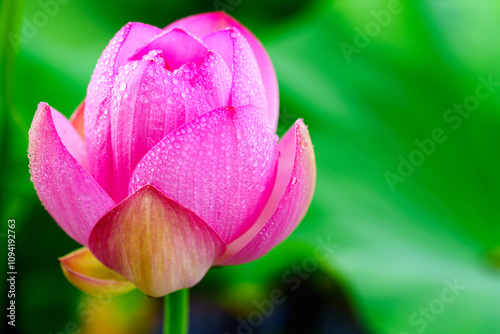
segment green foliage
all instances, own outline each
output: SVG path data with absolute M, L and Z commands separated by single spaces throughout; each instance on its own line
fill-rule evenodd
M 224 305 L 242 305 L 241 313 L 253 310 L 252 301 L 265 299 L 276 279 L 287 285 L 285 274 L 293 264 L 303 264 L 305 259 L 314 258 L 315 250 L 326 238 L 337 245 L 326 259 L 318 261 L 320 270 L 310 274 L 317 278 L 320 272 L 343 286 L 366 328 L 375 333 L 499 333 L 500 300 L 500 176 L 498 169 L 500 158 L 500 85 L 484 85 L 484 81 L 500 82 L 500 4 L 494 1 L 404 1 L 391 13 L 392 0 L 303 1 L 240 1 L 229 12 L 255 32 L 267 48 L 276 67 L 281 92 L 280 135 L 298 118 L 303 118 L 309 127 L 316 154 L 318 173 L 316 193 L 308 215 L 290 238 L 263 258 L 251 264 L 212 270 L 195 292 L 212 291 L 212 297 Z M 161 27 L 182 16 L 214 9 L 211 2 L 122 1 L 118 4 L 93 0 L 61 3 L 54 16 L 21 44 L 19 53 L 13 51 L 7 34 L 13 32 L 22 36 L 27 22 L 42 10 L 39 3 L 29 0 L 23 8 L 17 8 L 13 1 L 3 0 L 1 17 L 11 17 L 11 25 L 2 20 L 2 74 L 1 109 L 2 143 L 1 233 L 5 233 L 7 218 L 17 220 L 19 282 L 18 309 L 22 333 L 60 332 L 69 319 L 77 320 L 76 307 L 80 294 L 64 279 L 56 259 L 78 247 L 55 223 L 41 206 L 29 178 L 26 154 L 28 129 L 38 102 L 45 101 L 68 116 L 84 97 L 90 75 L 102 50 L 116 31 L 128 21 L 144 21 Z M 457 111 L 455 105 L 465 104 L 472 110 Z M 366 28 L 371 36 L 357 35 Z

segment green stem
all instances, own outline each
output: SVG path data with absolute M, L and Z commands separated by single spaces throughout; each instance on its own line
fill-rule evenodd
M 183 289 L 170 294 L 164 297 L 164 317 L 163 334 L 187 334 L 188 330 L 189 318 L 189 289 Z

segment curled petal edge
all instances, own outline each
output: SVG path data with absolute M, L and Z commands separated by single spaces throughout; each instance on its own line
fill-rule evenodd
M 316 166 L 313 146 L 306 126 L 300 118 L 295 123 L 280 140 L 278 147 L 280 154 L 278 161 L 278 174 L 269 200 L 253 226 L 243 235 L 228 245 L 227 252 L 216 261 L 216 265 L 232 265 L 250 262 L 264 255 L 290 235 L 304 217 L 312 200 L 316 181 Z
M 133 284 L 118 273 L 106 267 L 94 257 L 88 248 L 84 247 L 70 253 L 63 257 L 59 258 L 60 264 L 65 277 L 77 288 L 87 294 L 98 297 L 118 296 L 133 290 L 135 287 Z
M 32 123 L 29 133 L 29 154 L 31 179 L 42 203 L 62 229 L 78 242 L 85 246 L 88 242 L 88 238 L 92 229 L 100 217 L 114 207 L 115 203 L 85 169 L 75 156 L 75 149 L 81 145 L 73 146 L 73 153 L 69 151 L 68 143 L 77 143 L 82 141 L 74 128 L 64 116 L 51 108 L 45 103 L 40 103 Z

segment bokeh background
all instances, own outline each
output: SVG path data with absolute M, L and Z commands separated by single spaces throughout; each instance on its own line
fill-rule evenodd
M 38 102 L 47 102 L 68 116 L 85 97 L 86 87 L 98 57 L 114 33 L 128 21 L 140 21 L 162 27 L 183 16 L 217 9 L 225 10 L 250 28 L 265 45 L 274 63 L 279 81 L 281 100 L 279 134 L 283 134 L 296 118 L 304 118 L 315 146 L 318 173 L 316 193 L 307 216 L 290 238 L 263 258 L 247 265 L 214 269 L 191 291 L 191 333 L 378 333 L 391 334 L 438 333 L 500 334 L 500 36 L 500 2 L 493 0 L 432 1 L 360 0 L 303 1 L 297 0 L 144 1 L 52 0 L 1 0 L 0 5 L 1 206 L 0 265 L 2 333 L 158 333 L 161 326 L 161 301 L 146 298 L 138 291 L 111 300 L 86 297 L 65 280 L 56 259 L 79 247 L 64 233 L 42 207 L 29 179 L 27 152 L 28 130 Z M 6 326 L 6 220 L 16 219 L 17 327 Z M 283 292 L 285 301 L 268 312 L 261 309 L 276 288 Z M 315 258 L 315 249 L 328 242 L 331 251 L 324 259 Z

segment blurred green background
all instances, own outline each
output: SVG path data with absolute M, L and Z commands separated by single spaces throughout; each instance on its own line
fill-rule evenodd
M 16 219 L 17 319 L 14 333 L 157 333 L 161 325 L 161 301 L 148 299 L 137 291 L 113 300 L 97 300 L 81 294 L 62 276 L 57 258 L 79 247 L 56 224 L 42 207 L 29 179 L 27 153 L 28 130 L 38 102 L 45 101 L 68 116 L 85 97 L 86 87 L 98 57 L 114 33 L 128 21 L 140 21 L 162 27 L 183 16 L 222 8 L 250 28 L 266 46 L 274 63 L 279 81 L 281 101 L 279 131 L 280 136 L 299 117 L 308 123 L 316 154 L 318 173 L 316 193 L 307 216 L 290 238 L 262 259 L 248 265 L 213 269 L 191 293 L 191 333 L 384 333 L 391 334 L 438 333 L 500 333 L 500 92 L 500 3 L 494 0 L 432 1 L 357 0 L 311 1 L 287 0 L 151 1 L 44 0 L 40 1 L 0 1 L 1 208 L 0 253 L 2 292 L 0 299 L 3 311 L 6 307 L 6 232 L 8 219 Z M 284 292 L 286 301 L 267 314 L 260 309 L 276 288 Z M 332 245 L 332 253 L 322 261 L 314 257 L 316 247 L 326 242 Z M 11 329 L 3 312 L 3 333 Z

